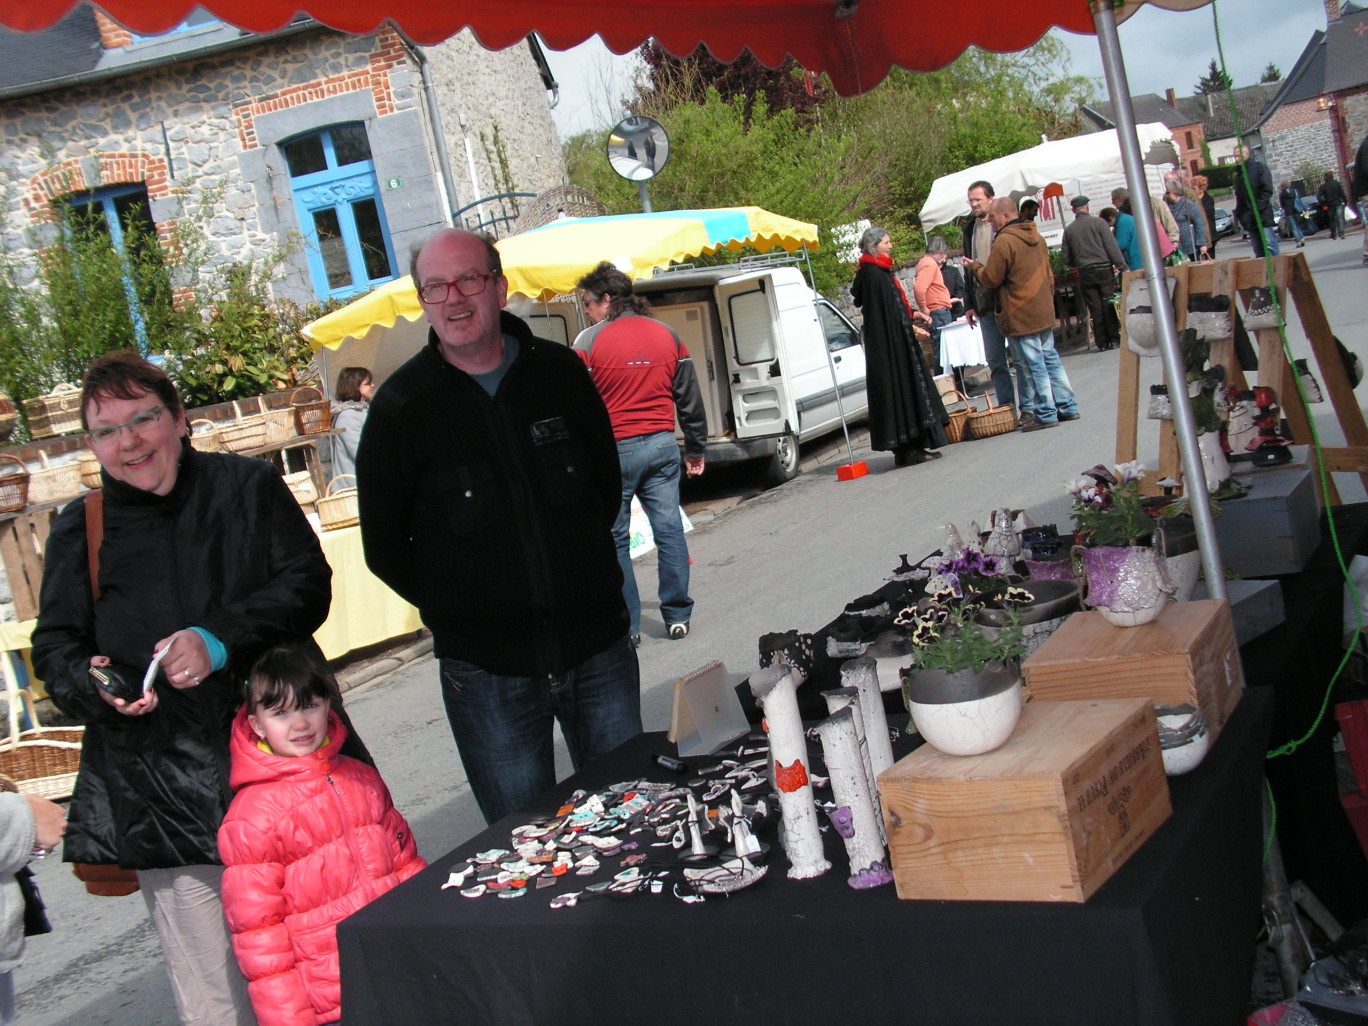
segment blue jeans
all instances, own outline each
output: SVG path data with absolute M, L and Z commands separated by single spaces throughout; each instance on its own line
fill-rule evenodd
M 937 365 L 943 372 L 949 369 L 943 352 L 941 348 L 941 329 L 953 322 L 954 316 L 948 307 L 930 311 L 931 324 L 929 330 L 933 339 L 933 349 Z
M 1017 400 L 1008 363 L 1007 342 L 999 330 L 993 313 L 978 312 L 978 318 L 983 340 L 985 355 L 990 371 L 997 405 L 1017 405 Z
M 488 825 L 521 808 L 556 783 L 551 723 L 558 720 L 575 770 L 580 769 L 641 732 L 639 665 L 626 636 L 605 650 L 560 675 L 517 677 L 495 675 L 467 661 L 449 658 L 439 659 L 443 703 L 468 781 Z
M 1270 255 L 1275 256 L 1280 254 L 1280 246 L 1278 232 L 1275 227 L 1267 227 L 1262 231 L 1267 242 L 1267 250 Z M 1264 249 L 1260 244 L 1256 227 L 1250 226 L 1250 240 L 1254 257 L 1264 257 Z
M 1011 341 L 1018 347 L 1024 365 L 1030 377 L 1034 392 L 1027 410 L 1043 423 L 1055 423 L 1060 415 L 1073 418 L 1079 412 L 1076 399 L 1055 347 L 1052 328 L 1039 333 L 1014 337 Z
M 1294 240 L 1298 244 L 1303 243 L 1304 235 L 1299 222 L 1299 217 L 1295 212 L 1284 210 L 1283 215 L 1283 220 L 1291 224 Z
M 637 496 L 651 526 L 657 550 L 658 592 L 662 617 L 666 625 L 689 622 L 693 603 L 689 595 L 689 557 L 679 510 L 680 452 L 673 432 L 661 432 L 618 441 L 617 446 L 621 470 L 622 488 L 621 506 L 612 532 L 624 581 L 623 594 L 630 616 L 630 635 L 640 634 L 640 599 L 630 554 L 630 509 L 632 496 Z

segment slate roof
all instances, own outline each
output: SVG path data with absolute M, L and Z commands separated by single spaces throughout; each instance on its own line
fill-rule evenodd
M 1281 81 L 1238 88 L 1229 92 L 1223 91 L 1180 98 L 1176 101 L 1178 109 L 1195 120 L 1203 123 L 1207 141 L 1235 137 L 1235 126 L 1230 107 L 1230 97 L 1234 98 L 1240 127 L 1243 132 L 1259 121 L 1262 114 L 1284 85 Z
M 22 33 L 6 29 L 0 30 L 0 89 L 25 85 L 38 81 L 63 78 L 92 71 L 98 64 L 102 55 L 101 41 L 93 10 L 90 6 L 82 4 L 46 32 Z
M 1131 101 L 1136 125 L 1161 122 L 1171 129 L 1175 129 L 1201 122 L 1202 118 L 1193 116 L 1177 109 L 1168 103 L 1166 99 L 1156 94 L 1142 94 L 1132 96 Z M 1090 106 L 1083 106 L 1082 111 L 1101 130 L 1114 128 L 1113 105 L 1109 100 Z
M 1324 29 L 1314 32 L 1296 63 L 1285 79 L 1280 90 L 1251 129 L 1259 129 L 1269 116 L 1283 105 L 1313 99 L 1323 95 L 1368 84 L 1368 6 L 1346 2 L 1341 5 L 1341 17 Z

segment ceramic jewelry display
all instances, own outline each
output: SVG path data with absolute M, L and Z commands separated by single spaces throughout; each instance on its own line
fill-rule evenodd
M 866 743 L 874 778 L 893 765 L 894 760 L 877 672 L 877 662 L 868 656 L 846 662 L 841 668 L 842 686 L 857 688 L 860 699 L 860 712 L 863 720 Z
M 790 862 L 788 876 L 792 879 L 809 879 L 820 875 L 832 868 L 823 853 L 823 845 L 808 768 L 806 737 L 797 703 L 795 678 L 787 667 L 770 667 L 756 672 L 750 679 L 752 694 L 765 715 L 775 772 L 775 782 L 782 814 L 781 833 Z
M 816 728 L 822 743 L 826 765 L 837 807 L 832 814 L 833 825 L 844 841 L 851 873 L 847 882 L 853 888 L 866 889 L 891 882 L 893 878 L 888 866 L 879 817 L 870 792 L 854 720 L 854 710 L 848 706 L 836 712 Z
M 872 767 L 860 704 L 859 691 L 855 688 L 842 688 L 823 692 L 822 695 L 827 704 L 829 714 L 833 715 L 848 707 L 852 713 L 852 725 L 856 734 L 861 762 L 866 779 L 866 788 L 873 801 L 881 840 L 886 840 L 877 790 L 876 777 Z

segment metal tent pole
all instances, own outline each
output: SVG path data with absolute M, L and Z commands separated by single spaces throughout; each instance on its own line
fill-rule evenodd
M 1223 563 L 1216 538 L 1197 439 L 1195 420 L 1186 392 L 1185 371 L 1177 341 L 1176 323 L 1160 257 L 1153 211 L 1150 200 L 1111 0 L 1092 0 L 1093 17 L 1117 127 L 1117 136 L 1130 192 L 1133 215 L 1156 320 L 1160 351 L 1173 402 L 1174 424 L 1189 503 L 1194 520 L 1208 596 L 1215 599 L 1227 598 Z

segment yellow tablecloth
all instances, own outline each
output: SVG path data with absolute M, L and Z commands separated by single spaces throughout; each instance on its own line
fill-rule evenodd
M 333 595 L 329 616 L 314 637 L 328 659 L 335 659 L 349 652 L 417 631 L 422 626 L 417 609 L 405 602 L 370 572 L 365 565 L 358 526 L 321 533 L 320 542 L 326 558 L 333 571 L 332 588 Z M 0 653 L 17 652 L 26 658 L 35 621 L 0 624 Z M 5 665 L 2 672 L 9 672 L 10 667 Z M 35 686 L 33 694 L 42 693 Z

